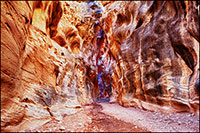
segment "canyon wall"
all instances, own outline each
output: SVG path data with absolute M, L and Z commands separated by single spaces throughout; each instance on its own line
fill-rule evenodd
M 88 66 L 83 59 L 80 52 L 83 43 L 83 39 L 90 41 L 88 38 L 90 33 L 85 31 L 89 25 L 81 25 L 80 14 L 80 6 L 75 6 L 73 2 L 21 2 L 5 2 L 1 2 L 1 131 L 22 131 L 28 128 L 33 128 L 42 124 L 52 119 L 61 120 L 64 115 L 69 115 L 80 110 L 82 105 L 89 104 L 93 101 L 91 95 L 92 84 L 86 77 Z M 77 24 L 80 29 L 78 32 Z
M 80 110 L 82 105 L 91 104 L 97 96 L 98 91 L 96 73 L 96 61 L 97 53 L 95 24 L 97 20 L 105 33 L 105 41 L 103 54 L 105 63 L 105 69 L 110 72 L 113 71 L 112 78 L 112 94 L 110 102 L 118 102 L 124 106 L 131 106 L 151 110 L 160 110 L 166 112 L 170 112 L 189 111 L 198 114 L 199 106 L 199 14 L 199 9 L 196 2 L 155 2 L 151 1 L 147 2 L 119 2 L 71 2 L 31 1 L 25 2 L 1 1 L 1 131 L 22 131 L 31 127 L 33 128 L 47 122 L 52 119 L 61 120 L 64 115 L 69 115 Z
M 150 110 L 162 110 L 163 112 L 190 111 L 199 114 L 199 18 L 199 8 L 196 2 L 172 2 L 165 1 L 161 2 L 149 1 L 147 2 L 144 1 L 140 2 L 116 2 L 112 3 L 106 7 L 106 11 L 102 18 L 103 27 L 106 33 L 111 51 L 115 58 L 113 81 L 113 89 L 116 93 L 115 97 L 122 106 L 132 106 Z

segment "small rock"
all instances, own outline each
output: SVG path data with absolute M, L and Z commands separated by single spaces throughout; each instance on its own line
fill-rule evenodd
M 59 128 L 59 130 L 66 130 L 64 129 L 66 128 L 61 125 Z
M 157 120 L 158 118 L 157 117 L 153 117 L 153 120 Z
M 60 124 L 63 122 L 61 121 L 56 122 L 59 124 Z
M 83 126 L 83 124 L 81 123 L 77 124 L 80 126 Z

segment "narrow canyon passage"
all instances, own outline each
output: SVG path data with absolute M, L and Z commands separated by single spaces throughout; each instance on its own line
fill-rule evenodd
M 105 42 L 105 34 L 103 30 L 101 28 L 99 24 L 99 22 L 97 22 L 96 26 L 95 24 L 95 29 L 100 29 L 96 32 L 98 32 L 96 39 L 97 50 L 96 65 L 97 71 L 96 69 L 97 74 L 98 88 L 99 91 L 97 95 L 97 100 L 104 100 L 108 102 L 112 92 L 112 80 L 111 82 L 112 71 L 111 69 L 106 67 L 105 64 L 106 61 L 109 62 L 111 61 L 107 60 L 105 60 L 106 51 L 104 50 L 105 46 L 104 44 Z
M 196 1 L 1 1 L 1 132 L 42 131 L 61 132 L 77 131 L 94 132 L 106 131 L 147 132 L 199 132 L 199 12 L 199 3 Z

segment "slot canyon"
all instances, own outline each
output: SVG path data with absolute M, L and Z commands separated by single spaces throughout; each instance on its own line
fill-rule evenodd
M 1 132 L 101 132 L 110 131 L 119 132 L 123 131 L 130 132 L 199 132 L 199 16 L 199 5 L 198 1 L 1 1 Z

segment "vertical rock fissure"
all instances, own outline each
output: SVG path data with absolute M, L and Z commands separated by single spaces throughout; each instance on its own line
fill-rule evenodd
M 96 85 L 98 91 L 96 96 L 96 100 L 100 100 L 103 101 L 108 102 L 111 95 L 112 88 L 111 85 L 112 85 L 111 78 L 112 73 L 111 66 L 112 68 L 110 53 L 108 47 L 106 47 L 107 39 L 104 31 L 103 30 L 101 25 L 100 24 L 100 19 L 102 15 L 102 10 L 100 6 L 95 2 L 90 2 L 90 8 L 95 11 L 94 17 L 95 21 L 94 27 L 96 47 L 96 55 L 97 53 L 96 60 L 96 75 L 97 81 L 95 87 Z M 101 21 L 103 21 L 102 19 Z

